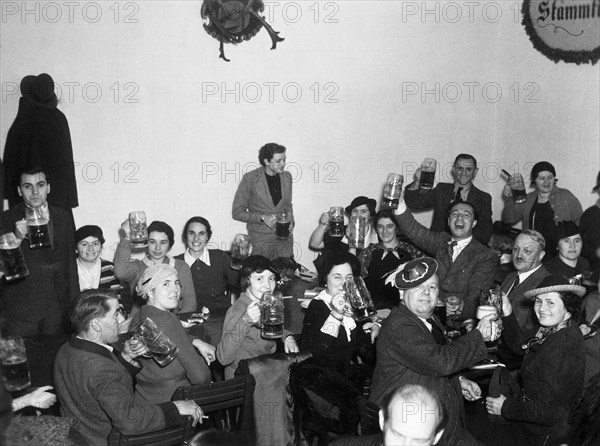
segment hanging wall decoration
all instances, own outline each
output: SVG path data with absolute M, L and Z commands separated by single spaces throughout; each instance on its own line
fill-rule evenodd
M 270 35 L 272 42 L 271 50 L 276 48 L 277 42 L 284 41 L 278 34 L 266 21 L 264 17 L 260 15 L 264 10 L 264 3 L 260 0 L 204 0 L 201 10 L 201 15 L 205 22 L 203 27 L 211 36 L 220 41 L 220 58 L 229 61 L 225 56 L 224 49 L 224 43 L 230 43 L 237 44 L 250 39 L 256 35 L 263 26 Z
M 525 0 L 522 7 L 523 21 L 526 31 L 535 48 L 547 57 L 555 62 L 562 61 L 575 64 L 588 63 L 596 64 L 600 57 L 600 0 Z

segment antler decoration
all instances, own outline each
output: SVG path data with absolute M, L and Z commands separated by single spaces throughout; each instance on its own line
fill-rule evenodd
M 230 61 L 225 57 L 224 48 L 224 43 L 228 43 L 237 44 L 245 40 L 249 40 L 257 34 L 263 26 L 266 29 L 272 41 L 272 49 L 276 48 L 277 42 L 284 41 L 278 34 L 266 21 L 264 17 L 260 15 L 264 10 L 264 5 L 263 1 L 257 0 L 204 0 L 201 10 L 201 16 L 207 22 L 203 25 L 207 33 L 220 42 L 220 58 L 226 61 Z

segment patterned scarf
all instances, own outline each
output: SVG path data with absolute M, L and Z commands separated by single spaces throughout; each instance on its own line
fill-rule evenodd
M 571 317 L 555 326 L 551 327 L 540 327 L 537 332 L 535 336 L 524 343 L 521 348 L 525 351 L 535 345 L 540 345 L 552 334 L 558 332 L 558 331 L 571 325 Z

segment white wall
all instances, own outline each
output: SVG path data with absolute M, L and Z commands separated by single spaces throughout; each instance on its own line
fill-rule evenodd
M 49 72 L 62 91 L 59 107 L 69 119 L 74 147 L 80 202 L 74 216 L 78 225 L 98 223 L 108 236 L 104 257 L 111 258 L 119 225 L 131 210 L 144 209 L 151 219 L 166 220 L 179 233 L 187 217 L 203 214 L 214 226 L 213 241 L 226 247 L 236 232 L 244 232 L 244 224 L 231 220 L 231 203 L 242 172 L 256 165 L 258 148 L 271 140 L 288 146 L 288 167 L 296 180 L 294 186 L 297 256 L 309 266 L 313 256 L 306 244 L 321 212 L 333 205 L 347 205 L 354 196 L 362 194 L 378 197 L 388 171 L 410 174 L 425 156 L 433 157 L 446 167 L 460 151 L 475 154 L 481 167 L 476 184 L 493 195 L 494 219 L 501 216 L 499 166 L 528 174 L 534 162 L 544 159 L 555 164 L 560 185 L 576 193 L 585 208 L 595 201 L 591 193 L 600 164 L 598 65 L 555 64 L 534 49 L 520 22 L 520 2 L 412 2 L 388 1 L 268 2 L 268 20 L 286 39 L 272 52 L 266 30 L 239 46 L 225 45 L 229 63 L 218 59 L 218 42 L 203 31 L 199 1 L 118 2 L 119 16 L 115 22 L 115 1 L 75 2 L 71 8 L 63 2 L 2 2 L 0 137 L 2 147 L 18 107 L 18 84 L 24 75 Z M 234 92 L 239 84 L 239 94 L 220 95 L 224 88 Z M 183 250 L 179 241 L 171 253 Z M 422 97 L 423 88 L 434 91 Z

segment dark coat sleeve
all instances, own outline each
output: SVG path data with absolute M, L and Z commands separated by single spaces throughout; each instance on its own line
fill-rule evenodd
M 407 340 L 387 350 L 393 360 L 403 364 L 408 364 L 413 371 L 421 375 L 426 375 L 438 377 L 449 376 L 477 363 L 487 356 L 487 352 L 483 338 L 478 330 L 473 330 L 457 340 L 447 345 L 441 346 L 434 342 L 431 333 L 429 333 L 419 320 L 405 320 L 401 323 L 396 324 L 393 328 L 397 333 L 396 338 Z
M 401 231 L 409 237 L 412 242 L 425 251 L 432 253 L 435 253 L 440 245 L 446 243 L 450 238 L 450 234 L 434 232 L 428 229 L 416 221 L 410 211 L 406 210 L 403 214 L 395 216 Z
M 488 194 L 477 189 L 477 198 L 472 202 L 477 208 L 479 214 L 476 226 L 473 229 L 473 234 L 475 238 L 483 244 L 487 244 L 489 241 L 493 233 L 492 209 L 491 202 L 491 196 Z

